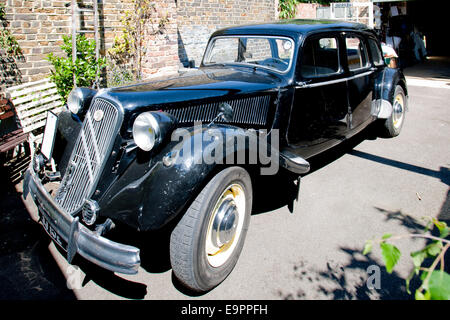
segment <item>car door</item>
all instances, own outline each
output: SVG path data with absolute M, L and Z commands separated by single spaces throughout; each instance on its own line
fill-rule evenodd
M 323 34 L 312 35 L 305 39 L 298 60 L 296 68 L 296 83 L 293 102 L 289 122 L 287 137 L 290 147 L 299 150 L 299 155 L 307 158 L 343 140 L 347 131 L 348 110 L 347 95 L 347 87 L 344 69 L 341 65 L 340 51 L 342 46 L 338 33 L 321 33 Z
M 345 33 L 344 38 L 347 68 L 348 68 L 348 78 L 347 82 L 348 88 L 348 98 L 349 108 L 351 113 L 349 122 L 351 130 L 356 130 L 372 119 L 371 114 L 374 86 L 374 70 L 370 62 L 366 43 L 363 36 L 355 33 Z

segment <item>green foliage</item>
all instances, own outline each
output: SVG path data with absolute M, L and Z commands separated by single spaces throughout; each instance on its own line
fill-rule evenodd
M 297 10 L 297 4 L 301 1 L 295 0 L 279 0 L 279 18 L 282 19 L 291 19 L 295 17 Z
M 48 54 L 48 59 L 55 69 L 51 71 L 51 79 L 56 85 L 58 93 L 64 102 L 66 102 L 68 95 L 74 86 L 74 78 L 77 87 L 91 87 L 95 85 L 96 75 L 106 66 L 106 62 L 105 58 L 96 59 L 95 48 L 95 40 L 89 40 L 83 35 L 77 35 L 76 40 L 77 56 L 74 63 L 72 57 L 72 40 L 70 36 L 63 36 L 63 45 L 60 47 L 65 54 L 63 57 L 57 56 L 52 53 Z
M 415 300 L 450 300 L 450 275 L 444 271 L 444 257 L 446 252 L 450 246 L 450 240 L 446 239 L 450 234 L 450 229 L 445 222 L 439 221 L 433 218 L 426 227 L 424 234 L 411 234 L 399 236 L 393 236 L 390 234 L 386 234 L 378 241 L 372 240 L 368 240 L 365 245 L 362 254 L 367 255 L 372 251 L 374 243 L 378 243 L 380 247 L 383 259 L 388 273 L 392 273 L 393 269 L 400 259 L 401 253 L 399 249 L 386 241 L 391 241 L 406 238 L 414 238 L 418 237 L 433 240 L 420 250 L 410 253 L 414 268 L 406 280 L 406 286 L 408 293 L 412 294 L 409 289 L 410 281 L 417 275 L 422 282 L 421 286 L 415 291 Z M 436 237 L 425 233 L 433 229 L 434 225 L 439 231 L 440 236 Z M 432 259 L 433 261 L 430 267 L 422 267 L 426 259 Z M 441 270 L 435 270 L 439 263 Z
M 116 64 L 110 61 L 108 61 L 107 71 L 107 79 L 108 87 L 115 87 L 123 85 L 132 83 L 135 79 L 133 74 L 126 65 L 124 65 Z

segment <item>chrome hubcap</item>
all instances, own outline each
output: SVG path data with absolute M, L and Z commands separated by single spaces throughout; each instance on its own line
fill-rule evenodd
M 403 96 L 400 94 L 395 97 L 393 108 L 393 124 L 396 129 L 398 129 L 401 125 L 403 120 L 404 110 L 404 101 Z
M 243 188 L 238 184 L 232 184 L 226 188 L 216 203 L 209 221 L 206 239 L 205 251 L 209 264 L 214 267 L 218 267 L 224 264 L 232 254 L 239 240 L 243 225 L 245 212 L 245 194 Z
M 216 247 L 220 247 L 230 242 L 233 238 L 235 234 L 237 227 L 239 219 L 239 214 L 236 205 L 233 200 L 228 198 L 229 199 L 224 200 L 220 206 L 213 222 L 211 233 L 211 241 Z

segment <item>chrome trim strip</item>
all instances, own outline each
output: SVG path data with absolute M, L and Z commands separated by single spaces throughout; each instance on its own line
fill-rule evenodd
M 296 89 L 303 88 L 310 88 L 328 85 L 352 80 L 372 74 L 375 71 L 371 70 L 366 72 L 349 77 L 338 79 L 320 82 L 311 84 L 306 82 L 299 82 L 297 86 L 295 86 Z

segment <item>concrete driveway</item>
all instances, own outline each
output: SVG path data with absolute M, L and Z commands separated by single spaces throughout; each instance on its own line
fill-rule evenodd
M 74 299 L 314 299 L 409 299 L 403 280 L 413 267 L 408 254 L 425 243 L 420 240 L 403 240 L 396 243 L 402 252 L 401 260 L 391 275 L 380 268 L 380 287 L 371 289 L 367 285 L 368 269 L 380 265 L 381 255 L 378 249 L 368 256 L 361 255 L 365 241 L 373 237 L 381 237 L 384 233 L 401 234 L 420 231 L 425 222 L 421 217 L 428 216 L 450 220 L 450 107 L 450 89 L 447 78 L 436 79 L 431 76 L 424 80 L 420 75 L 409 78 L 410 107 L 401 135 L 393 139 L 374 138 L 369 131 L 342 146 L 312 160 L 312 172 L 302 178 L 299 200 L 293 207 L 285 185 L 279 185 L 273 180 L 256 199 L 257 203 L 243 251 L 237 265 L 231 275 L 218 287 L 203 295 L 195 294 L 184 289 L 173 277 L 166 252 L 167 245 L 156 236 L 144 239 L 143 265 L 138 274 L 133 276 L 113 275 L 77 258 L 74 262 L 80 269 L 68 265 L 60 252 L 48 240 L 39 226 L 30 219 L 19 197 L 13 190 L 7 191 L 9 202 L 3 202 L 0 224 L 0 244 L 0 281 L 3 287 L 0 298 L 39 299 L 55 298 Z M 30 216 L 36 220 L 35 210 Z

